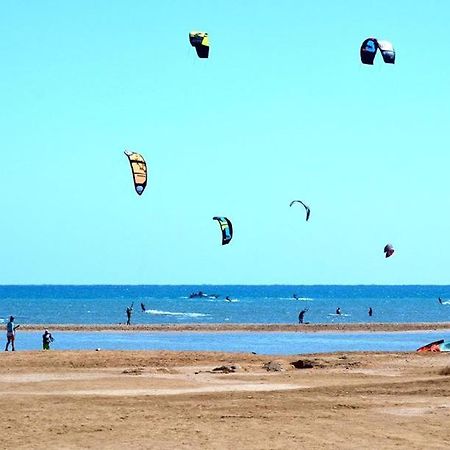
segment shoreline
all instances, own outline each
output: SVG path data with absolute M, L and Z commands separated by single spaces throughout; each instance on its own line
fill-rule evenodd
M 182 324 L 132 325 L 128 326 L 124 324 L 91 324 L 87 325 L 73 324 L 21 324 L 20 329 L 21 332 L 34 331 L 41 331 L 45 328 L 49 328 L 53 331 L 88 332 L 100 332 L 104 331 L 115 332 L 121 332 L 125 331 L 132 332 L 212 332 L 298 332 L 305 333 L 328 332 L 394 332 L 417 331 L 437 331 L 439 330 L 450 331 L 450 322 L 428 323 L 418 322 L 416 323 L 369 323 L 333 324 L 223 324 Z

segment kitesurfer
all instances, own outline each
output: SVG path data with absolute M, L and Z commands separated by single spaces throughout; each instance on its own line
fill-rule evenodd
M 369 307 L 368 312 L 368 314 L 371 318 L 373 314 L 373 310 L 372 307 Z
M 45 329 L 44 332 L 43 336 L 42 334 L 43 344 L 43 350 L 49 350 L 50 348 L 50 343 L 54 341 L 54 339 L 52 335 L 48 330 L 49 329 Z
M 142 312 L 146 312 L 146 308 L 144 304 L 144 303 L 141 302 L 141 308 Z
M 336 310 L 336 315 L 341 315 L 341 310 L 339 306 Z
M 130 325 L 131 323 L 131 318 L 133 310 L 133 302 L 129 307 L 127 307 L 126 311 L 127 319 L 127 323 L 125 324 Z
M 9 321 L 6 326 L 7 334 L 7 341 L 5 349 L 7 352 L 10 344 L 10 342 L 12 347 L 12 351 L 15 351 L 15 343 L 14 345 L 15 339 L 15 330 L 21 325 L 15 325 L 14 322 L 15 319 L 14 316 L 10 316 Z
M 442 300 L 439 296 L 438 301 L 441 305 L 442 304 Z
M 305 314 L 307 311 L 307 309 L 302 309 L 304 310 L 301 310 L 298 317 L 299 323 L 299 324 L 303 324 L 304 322 L 304 318 Z
M 292 295 L 293 299 L 297 300 L 299 298 L 297 294 L 295 293 Z

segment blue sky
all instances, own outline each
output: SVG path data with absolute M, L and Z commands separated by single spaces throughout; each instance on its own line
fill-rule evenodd
M 0 13 L 1 96 L 0 237 L 0 284 L 68 283 L 79 284 L 121 283 L 360 284 L 450 284 L 449 133 L 450 100 L 449 29 L 450 4 L 446 0 L 422 2 L 398 1 L 164 1 L 7 1 L 2 2 Z M 398 55 L 395 66 L 383 64 L 379 54 L 373 67 L 360 64 L 359 45 L 369 35 L 392 41 Z M 147 190 L 139 198 L 134 191 L 125 149 L 141 152 L 150 168 Z M 187 39 L 190 29 L 209 32 L 211 47 L 209 60 L 199 60 Z M 231 244 L 221 247 L 219 224 L 211 218 L 223 214 L 232 220 L 235 233 Z M 302 208 L 288 206 L 297 197 L 311 206 L 311 220 L 306 224 Z M 382 251 L 386 242 L 393 242 L 396 254 L 386 261 Z

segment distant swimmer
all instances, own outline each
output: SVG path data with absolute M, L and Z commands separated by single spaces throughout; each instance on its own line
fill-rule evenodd
M 299 324 L 303 324 L 304 322 L 304 318 L 305 314 L 308 310 L 307 308 L 302 310 L 301 310 L 298 317 Z
M 142 312 L 146 312 L 146 308 L 144 304 L 144 303 L 141 302 L 141 308 Z
M 341 315 L 341 310 L 339 306 L 336 310 L 336 315 Z
M 368 314 L 371 318 L 373 314 L 373 310 L 372 307 L 369 307 Z
M 298 300 L 299 298 L 297 294 L 295 292 L 292 296 L 293 299 Z

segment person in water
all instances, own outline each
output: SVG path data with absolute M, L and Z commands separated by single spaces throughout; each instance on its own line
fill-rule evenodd
M 438 301 L 441 305 L 442 304 L 442 300 L 439 296 Z
M 295 292 L 292 296 L 292 298 L 297 300 L 298 298 L 298 296 Z
M 307 311 L 307 309 L 304 309 L 300 311 L 298 318 L 299 324 L 303 324 L 304 322 L 304 318 L 305 314 Z
M 368 312 L 368 314 L 371 318 L 373 314 L 373 310 L 372 307 L 369 307 Z
M 127 325 L 131 325 L 131 318 L 133 310 L 133 302 L 129 307 L 128 306 L 126 310 L 127 320 Z
M 341 315 L 341 310 L 339 306 L 336 310 L 336 315 Z
M 11 343 L 12 351 L 15 351 L 15 332 L 17 328 L 21 325 L 15 325 L 14 322 L 15 318 L 12 316 L 10 316 L 9 321 L 6 326 L 7 334 L 7 341 L 5 349 L 5 351 L 8 351 L 9 346 Z
M 43 350 L 50 350 L 50 343 L 54 341 L 54 339 L 52 335 L 48 330 L 49 329 L 45 329 L 44 332 L 43 336 L 42 334 L 43 344 Z
M 144 303 L 141 302 L 141 308 L 142 312 L 146 312 L 146 308 L 144 304 Z

